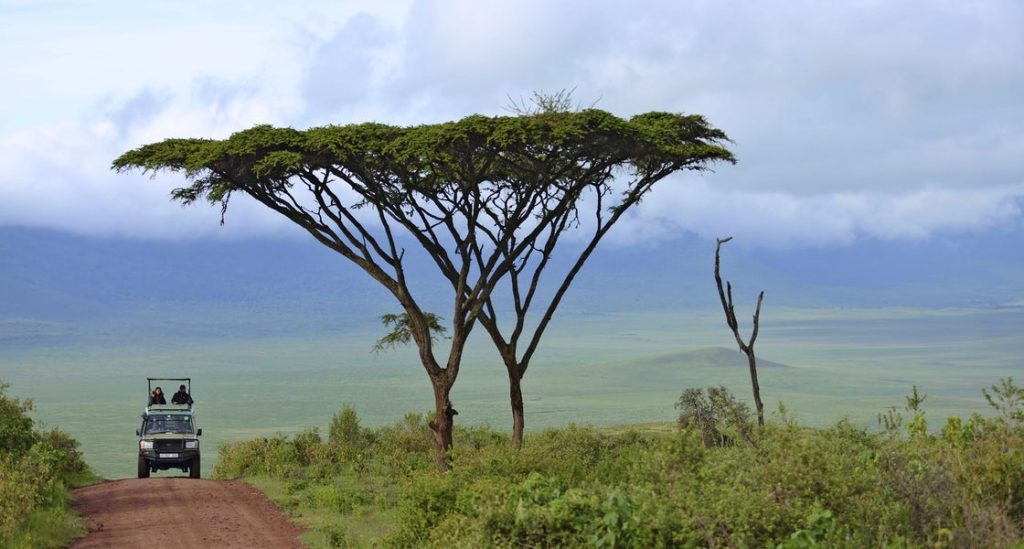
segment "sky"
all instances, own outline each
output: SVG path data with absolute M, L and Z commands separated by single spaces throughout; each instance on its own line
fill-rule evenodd
M 0 226 L 53 228 L 80 234 L 155 239 L 262 237 L 296 232 L 258 204 L 234 199 L 224 227 L 217 209 L 171 203 L 168 192 L 183 181 L 174 175 L 114 174 L 109 163 L 125 150 L 170 137 L 222 137 L 260 123 L 301 128 L 372 121 L 403 125 L 448 121 L 474 113 L 500 115 L 533 93 L 572 89 L 575 102 L 626 117 L 653 110 L 703 114 L 732 138 L 738 165 L 718 165 L 712 173 L 667 179 L 614 233 L 612 245 L 667 239 L 684 232 L 708 238 L 729 234 L 750 245 L 778 248 L 824 247 L 867 241 L 900 241 L 1023 230 L 1024 218 L 1024 4 L 1018 0 L 684 1 L 589 2 L 444 0 L 271 2 L 267 1 L 171 2 L 0 0 L 0 65 L 6 85 L 0 89 Z

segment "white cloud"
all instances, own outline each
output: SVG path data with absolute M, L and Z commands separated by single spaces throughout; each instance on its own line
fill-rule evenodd
M 0 121 L 0 224 L 47 226 L 94 234 L 186 235 L 285 232 L 284 224 L 252 204 L 234 203 L 225 229 L 217 227 L 218 213 L 201 207 L 181 210 L 166 194 L 178 181 L 164 174 L 152 181 L 108 171 L 112 158 L 145 142 L 180 136 L 222 137 L 260 122 L 294 126 L 371 120 L 407 124 L 453 119 L 472 112 L 501 113 L 507 97 L 576 86 L 578 99 L 626 116 L 649 110 L 700 112 L 731 134 L 740 163 L 696 181 L 685 178 L 665 183 L 615 235 L 623 242 L 685 230 L 707 235 L 735 234 L 769 245 L 819 245 L 861 238 L 922 238 L 937 232 L 980 230 L 1020 222 L 1024 148 L 1024 31 L 1024 6 L 1012 0 L 981 2 L 814 2 L 670 1 L 563 3 L 528 0 L 491 4 L 461 0 L 386 2 L 307 3 L 303 11 L 271 2 L 209 4 L 198 2 L 134 9 L 115 1 L 95 11 L 49 3 L 0 3 L 0 68 L 17 84 L 0 90 L 11 115 Z
M 777 192 L 754 192 L 725 190 L 702 179 L 678 179 L 660 183 L 651 196 L 609 235 L 611 242 L 618 245 L 631 245 L 645 241 L 670 239 L 682 232 L 693 232 L 709 239 L 733 235 L 748 244 L 776 248 L 845 244 L 864 237 L 883 240 L 921 239 L 940 233 L 993 230 L 1020 223 L 1024 218 L 1024 184 L 976 190 L 929 188 L 899 193 L 865 192 L 846 192 L 808 196 Z

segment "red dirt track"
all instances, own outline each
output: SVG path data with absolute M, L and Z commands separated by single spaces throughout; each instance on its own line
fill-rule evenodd
M 180 478 L 150 478 L 117 480 L 73 490 L 74 508 L 87 519 L 88 535 L 73 544 L 72 549 L 101 548 L 131 548 L 149 546 L 184 548 L 303 548 L 298 539 L 303 530 L 289 522 L 277 507 L 256 489 L 240 481 L 220 481 Z

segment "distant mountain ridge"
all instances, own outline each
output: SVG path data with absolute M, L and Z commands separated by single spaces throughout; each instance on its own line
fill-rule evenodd
M 224 309 L 249 308 L 306 315 L 345 315 L 370 318 L 398 309 L 393 297 L 356 267 L 310 238 L 267 238 L 243 240 L 196 239 L 175 241 L 88 237 L 48 230 L 0 227 L 0 317 L 53 321 L 78 321 L 109 317 L 144 305 Z M 766 290 L 765 314 L 773 307 L 849 306 L 854 307 L 906 306 L 949 307 L 996 305 L 1024 300 L 1024 226 L 1017 231 L 903 242 L 863 241 L 833 248 L 778 251 L 749 249 L 739 240 L 723 249 L 723 277 L 733 281 L 738 308 L 750 303 L 759 290 Z M 599 247 L 565 296 L 559 313 L 589 313 L 719 307 L 711 271 L 715 243 L 686 233 L 673 241 Z M 425 257 L 408 254 L 415 285 L 414 293 L 423 308 L 445 315 L 451 307 L 450 286 L 436 275 L 436 269 Z M 565 255 L 553 258 L 551 270 L 567 265 Z

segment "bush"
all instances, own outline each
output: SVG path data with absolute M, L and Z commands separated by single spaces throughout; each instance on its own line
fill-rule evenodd
M 677 423 L 681 429 L 693 429 L 700 433 L 706 447 L 730 445 L 738 438 L 753 444 L 753 423 L 749 409 L 744 402 L 738 400 L 723 386 L 706 388 L 706 396 L 704 390 L 691 388 L 684 391 L 676 405 L 680 412 Z
M 573 425 L 530 435 L 521 451 L 511 451 L 509 436 L 486 427 L 456 428 L 451 470 L 442 476 L 433 465 L 429 430 L 421 414 L 410 414 L 393 426 L 376 429 L 359 428 L 354 411 L 337 413 L 326 445 L 313 429 L 289 439 L 283 437 L 236 444 L 218 466 L 217 473 L 262 474 L 289 479 L 285 505 L 294 510 L 319 509 L 344 518 L 322 531 L 327 544 L 445 547 L 523 547 L 527 546 L 660 547 L 736 546 L 743 547 L 1012 546 L 1024 537 L 1024 431 L 1015 419 L 1017 389 L 1009 381 L 986 391 L 999 417 L 949 418 L 938 437 L 927 432 L 921 396 L 914 391 L 904 408 L 913 415 L 906 429 L 877 432 L 843 421 L 824 429 L 799 427 L 792 419 L 755 429 L 750 411 L 722 388 L 686 391 L 680 407 L 682 429 L 672 432 L 614 432 Z M 370 538 L 360 529 L 369 516 L 386 526 Z M 354 462 L 340 463 L 335 446 L 352 445 Z
M 33 421 L 25 414 L 32 409 L 31 401 L 17 399 L 6 394 L 8 384 L 0 382 L 0 546 L 65 546 L 70 538 L 79 533 L 80 525 L 70 514 L 65 486 L 72 481 L 78 481 L 91 476 L 74 439 L 58 429 L 40 432 L 33 431 Z
M 9 454 L 0 454 L 0 491 L 3 495 L 0 499 L 0 539 L 10 535 L 30 513 L 42 505 L 48 498 L 53 496 L 52 489 L 57 481 L 53 467 L 54 459 L 44 451 L 31 451 L 22 457 L 17 458 Z
M 37 433 L 36 438 L 38 444 L 54 451 L 58 459 L 57 468 L 63 475 L 84 473 L 89 470 L 79 449 L 79 442 L 63 431 L 56 427 L 46 431 Z
M 11 386 L 0 380 L 0 454 L 6 453 L 18 455 L 27 451 L 35 443 L 35 437 L 33 433 L 33 421 L 25 414 L 33 408 L 31 400 L 21 400 L 17 398 L 8 396 L 5 391 Z
M 361 434 L 358 417 L 355 410 L 351 405 L 345 404 L 333 417 L 329 426 L 328 437 L 328 441 L 330 445 L 346 454 L 352 454 L 357 450 L 361 442 Z
M 1002 421 L 1012 428 L 1017 430 L 1024 429 L 1024 388 L 1015 386 L 1011 377 L 1000 380 L 999 385 L 993 385 L 986 389 L 982 388 L 982 394 L 989 405 L 997 411 Z
M 249 441 L 239 442 L 222 446 L 219 451 L 218 460 L 214 470 L 214 477 L 224 479 L 263 476 L 269 476 L 283 478 L 292 478 L 299 474 L 298 468 L 300 467 L 298 453 L 293 445 L 282 435 L 269 438 L 265 437 Z

